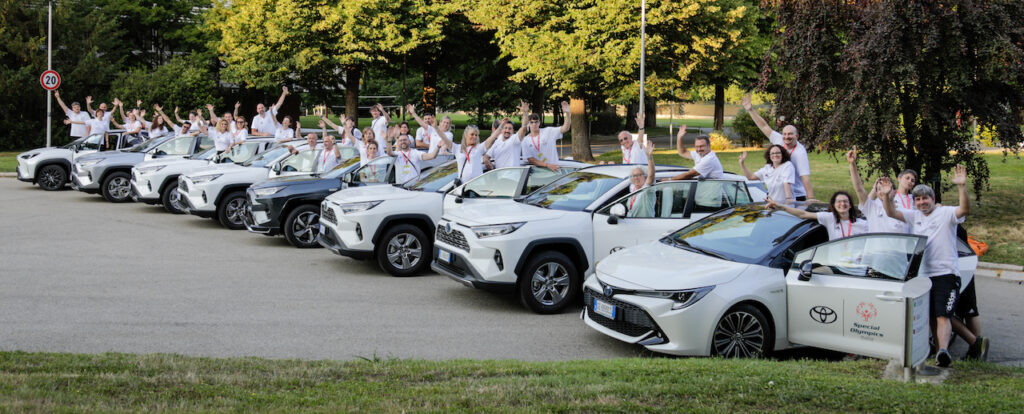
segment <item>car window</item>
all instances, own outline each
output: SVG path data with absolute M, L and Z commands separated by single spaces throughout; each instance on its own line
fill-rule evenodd
M 463 186 L 462 195 L 467 198 L 511 198 L 517 195 L 519 184 L 523 174 L 528 170 L 524 167 L 517 167 L 513 168 L 504 168 L 491 171 L 479 176 L 468 182 Z
M 866 277 L 897 280 L 901 281 L 917 275 L 915 271 L 910 271 L 916 257 L 918 261 L 924 249 L 924 237 L 912 235 L 882 234 L 864 234 L 831 241 L 818 246 L 811 257 L 813 273 L 858 277 Z
M 103 135 L 99 134 L 91 135 L 84 140 L 81 147 L 83 149 L 90 149 L 99 150 L 103 142 Z
M 246 166 L 259 167 L 264 167 L 290 151 L 287 147 L 277 147 L 262 153 L 245 164 Z
M 787 214 L 773 214 L 758 206 L 741 206 L 730 212 L 708 216 L 689 225 L 667 237 L 679 248 L 696 250 L 722 256 L 734 261 L 745 263 L 755 263 L 765 257 L 786 239 L 785 235 L 793 233 L 795 227 L 802 225 L 802 220 Z
M 157 146 L 155 151 L 155 155 L 186 155 L 191 153 L 193 141 L 193 137 L 177 137 Z
M 388 176 L 390 167 L 393 161 L 392 157 L 383 156 L 376 158 L 357 170 L 354 176 L 354 181 L 365 183 L 384 183 L 388 182 Z
M 556 172 L 546 168 L 542 168 L 535 166 L 530 166 L 529 169 L 530 169 L 526 185 L 522 194 L 529 194 L 546 185 L 560 177 L 580 169 L 577 167 L 570 167 L 564 166 L 560 167 L 560 171 Z
M 311 172 L 315 166 L 316 162 L 316 157 L 320 150 L 306 150 L 290 157 L 281 163 L 281 172 Z
M 610 209 L 617 204 L 623 205 L 627 212 L 626 217 L 633 218 L 684 218 L 690 190 L 694 182 L 666 182 L 647 187 L 626 196 L 602 208 L 598 212 L 602 214 L 609 214 Z
M 713 212 L 736 205 L 750 203 L 751 201 L 744 182 L 733 181 L 703 180 L 698 182 L 695 195 L 694 212 L 698 213 L 707 212 Z
M 323 175 L 323 178 L 337 178 L 341 176 L 350 171 L 354 170 L 353 166 L 359 163 L 359 158 L 350 158 L 340 162 L 338 166 Z
M 253 142 L 251 143 L 248 142 L 240 145 L 237 145 L 225 154 L 221 155 L 222 162 L 244 163 L 256 156 L 258 150 L 260 145 L 261 144 Z
M 575 211 L 581 211 L 624 180 L 620 178 L 587 171 L 577 171 L 566 176 L 562 177 L 534 192 L 524 200 L 525 203 L 546 208 Z
M 429 191 L 438 191 L 456 178 L 458 171 L 457 163 L 452 163 L 439 166 L 429 171 L 429 173 L 410 184 L 406 184 L 408 188 L 412 190 Z
M 199 144 L 198 151 L 204 151 L 211 148 L 214 148 L 215 144 L 213 139 L 209 137 L 204 135 L 199 137 Z

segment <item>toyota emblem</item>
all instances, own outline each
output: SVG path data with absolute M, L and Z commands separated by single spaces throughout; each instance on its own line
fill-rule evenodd
M 614 288 L 610 286 L 605 286 L 603 292 L 606 296 L 610 297 L 613 296 L 614 292 Z
M 810 309 L 809 314 L 810 317 L 817 322 L 824 324 L 831 324 L 837 320 L 837 316 L 836 312 L 832 309 L 828 307 L 824 306 L 815 306 Z
M 444 228 L 446 233 L 451 233 L 451 224 L 452 223 L 448 222 L 446 223 Z

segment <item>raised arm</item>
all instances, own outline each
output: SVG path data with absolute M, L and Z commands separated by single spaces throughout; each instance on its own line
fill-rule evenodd
M 322 115 L 321 118 L 321 124 L 324 124 L 328 125 L 335 129 L 339 131 L 343 129 L 342 127 L 332 122 L 326 115 Z M 321 125 L 322 129 L 326 128 L 322 125 Z
M 851 180 L 858 199 L 858 205 L 859 205 L 869 202 L 868 194 L 863 185 L 862 179 L 858 172 L 857 163 L 857 150 L 855 145 L 854 148 L 846 153 L 846 158 L 849 164 L 850 170 Z
M 91 114 L 95 114 L 95 112 L 92 107 L 91 105 L 92 101 L 92 97 L 91 96 L 87 96 L 86 99 L 86 107 L 89 113 Z
M 63 101 L 60 96 L 59 91 L 55 90 L 54 91 L 54 96 L 65 114 L 71 112 L 69 108 L 67 107 Z
M 445 133 L 438 131 L 434 124 L 431 124 L 431 129 L 434 133 L 436 135 L 441 139 L 442 145 L 444 145 L 446 149 L 451 150 L 453 147 L 453 142 L 449 139 Z
M 484 148 L 489 150 L 495 141 L 498 136 L 501 135 L 498 131 L 504 126 L 504 122 L 500 122 L 498 126 L 492 129 L 490 135 L 484 143 Z
M 792 215 L 799 218 L 804 219 L 808 219 L 812 220 L 817 219 L 817 215 L 814 213 L 790 207 L 784 205 L 778 204 L 773 200 L 769 197 L 766 198 L 767 202 L 765 208 L 775 210 L 783 210 Z
M 285 99 L 286 96 L 290 93 L 287 87 L 286 86 L 282 86 L 282 93 L 279 98 L 277 102 L 272 106 L 272 114 L 274 113 L 273 112 L 278 110 L 283 103 Z
M 426 161 L 428 161 L 436 158 L 440 150 L 440 146 L 434 146 L 430 151 L 430 152 L 421 156 L 421 160 Z
M 184 121 L 179 115 L 179 107 L 176 106 L 174 109 L 174 116 L 175 120 L 179 123 L 183 123 Z
M 655 162 L 653 156 L 654 148 L 655 146 L 653 142 L 651 142 L 644 148 L 648 159 L 647 178 L 644 186 L 649 186 L 654 184 L 655 180 L 656 171 L 655 166 Z
M 521 113 L 521 124 L 520 128 L 517 133 L 521 140 L 526 136 L 528 129 L 528 120 L 530 109 L 529 105 L 525 100 L 521 100 L 519 108 Z
M 326 138 L 327 137 L 326 124 L 324 120 L 324 118 L 321 118 L 319 125 L 321 128 L 321 136 Z
M 958 218 L 962 218 L 968 215 L 970 211 L 970 203 L 966 188 L 966 168 L 962 165 L 957 165 L 954 169 L 954 174 L 950 181 L 958 187 L 959 203 L 955 213 Z
M 744 176 L 749 180 L 756 180 L 759 178 L 755 174 L 751 173 L 745 164 L 745 160 L 747 156 L 747 152 L 745 150 L 738 158 L 740 167 L 741 167 Z
M 155 103 L 153 106 L 156 115 L 162 117 L 166 123 L 170 126 L 172 130 L 178 129 L 178 125 L 173 122 L 162 110 L 161 106 Z M 181 131 L 183 134 L 189 131 Z
M 571 120 L 570 104 L 566 101 L 562 101 L 561 104 L 562 112 L 564 115 L 564 123 L 560 128 L 560 132 L 564 134 L 570 130 Z
M 302 138 L 301 135 L 301 122 L 297 120 L 295 123 L 294 134 L 294 139 L 299 140 Z
M 115 103 L 113 104 L 117 107 L 123 123 L 127 123 L 127 118 L 123 109 L 124 105 L 120 101 L 120 100 L 115 98 Z M 114 118 L 112 115 L 111 117 L 112 121 Z
M 742 99 L 742 104 L 744 108 L 758 127 L 766 137 L 770 136 L 773 130 L 765 120 L 760 116 L 759 112 L 753 109 L 751 97 L 752 93 L 747 93 Z
M 886 177 L 882 177 L 879 181 L 877 188 L 878 195 L 882 202 L 886 213 L 889 217 L 897 219 L 901 221 L 905 221 L 905 217 L 900 210 L 896 209 L 892 196 L 893 186 L 891 180 Z
M 343 140 L 348 139 L 350 145 L 357 146 L 357 141 L 352 132 L 354 125 L 350 120 L 346 118 L 343 122 L 344 128 L 339 128 L 343 130 Z
M 680 157 L 688 159 L 693 160 L 692 155 L 687 150 L 683 140 L 686 132 L 686 124 L 682 124 L 679 128 L 677 135 L 676 146 L 677 152 Z
M 645 124 L 644 126 L 645 114 L 642 112 L 638 112 L 636 116 L 636 120 L 638 127 L 637 140 L 641 147 L 642 148 L 646 148 L 647 142 L 645 131 Z
M 395 126 L 389 126 L 386 131 L 385 138 L 385 150 L 387 155 L 394 157 L 393 145 L 395 137 L 396 137 L 399 129 Z
M 390 125 L 390 117 L 388 113 L 384 108 L 383 105 L 378 102 L 377 107 L 382 116 L 385 118 L 386 124 Z
M 415 107 L 414 105 L 410 104 L 406 105 L 406 110 L 409 115 L 412 116 L 419 126 L 423 127 L 427 126 L 426 125 L 422 118 L 416 114 Z
M 207 104 L 206 107 L 209 113 L 210 117 L 210 123 L 214 125 L 215 126 L 219 121 L 219 119 L 215 113 L 214 108 L 212 104 Z
M 237 100 L 234 106 L 233 115 L 234 118 L 237 118 L 238 116 L 239 107 L 241 106 L 241 102 Z

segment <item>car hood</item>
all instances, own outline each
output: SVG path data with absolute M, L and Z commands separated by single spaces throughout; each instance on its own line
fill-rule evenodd
M 44 159 L 61 158 L 70 160 L 74 153 L 68 149 L 57 147 L 50 147 L 48 148 L 41 148 L 32 150 L 19 154 L 18 159 L 22 158 L 23 156 L 36 154 L 35 159 L 39 160 Z
M 499 202 L 489 203 L 479 203 L 452 211 L 445 211 L 444 218 L 469 226 L 509 223 L 513 222 L 551 220 L 560 218 L 566 215 L 566 211 L 542 208 L 510 200 L 504 200 Z
M 301 194 L 309 194 L 325 192 L 333 189 L 335 191 L 343 187 L 339 178 L 322 178 L 310 175 L 297 175 L 291 176 L 277 177 L 265 180 L 252 184 L 252 188 L 284 187 L 288 189 L 287 192 L 283 189 L 275 194 L 281 195 L 288 194 L 289 196 Z
M 80 157 L 75 161 L 77 162 L 94 159 L 102 159 L 101 163 L 110 164 L 114 164 L 135 165 L 143 161 L 144 161 L 145 153 L 139 152 L 132 152 L 112 151 L 110 152 L 106 152 L 90 154 Z
M 142 168 L 156 166 L 164 166 L 174 164 L 181 164 L 190 163 L 194 165 L 200 165 L 205 166 L 211 163 L 207 160 L 197 160 L 185 158 L 173 157 L 169 157 L 167 158 L 162 158 L 147 160 L 140 163 L 135 167 Z
M 336 192 L 326 199 L 336 203 L 343 203 L 369 201 L 384 200 L 395 200 L 410 199 L 424 194 L 423 192 L 415 191 L 410 191 L 403 188 L 391 185 L 371 185 L 367 186 L 352 187 Z
M 252 169 L 261 169 L 269 174 L 269 170 L 265 168 L 259 167 L 250 168 L 231 163 L 226 163 L 224 164 L 214 164 L 196 170 L 189 174 L 189 176 L 195 176 L 209 174 L 221 174 L 245 170 Z
M 607 284 L 628 289 L 661 290 L 677 290 L 724 284 L 736 278 L 751 265 L 721 259 L 677 248 L 657 241 L 621 250 L 600 261 L 596 269 L 599 280 Z

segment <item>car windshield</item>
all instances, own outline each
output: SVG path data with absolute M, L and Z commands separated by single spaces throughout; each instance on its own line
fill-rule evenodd
M 523 202 L 530 205 L 561 210 L 578 211 L 582 210 L 618 184 L 624 179 L 607 175 L 584 171 L 578 171 L 559 179 L 529 195 Z
M 357 156 L 343 161 L 337 166 L 333 169 L 322 176 L 324 178 L 337 178 L 341 176 L 350 171 L 354 170 L 357 166 L 360 160 Z
M 89 136 L 85 137 L 81 137 L 61 147 L 61 148 L 68 149 L 72 149 L 72 147 L 83 142 L 87 139 L 91 137 L 96 137 L 100 136 L 97 134 L 96 134 Z
M 134 146 L 127 150 L 127 152 L 146 152 L 170 139 L 172 137 L 163 137 L 144 141 Z
M 788 214 L 771 212 L 763 209 L 761 205 L 740 206 L 733 210 L 706 217 L 666 237 L 663 241 L 682 249 L 694 251 L 743 263 L 754 263 L 768 254 L 792 232 L 803 220 Z
M 257 155 L 261 143 L 257 142 L 248 142 L 235 146 L 228 152 L 224 154 L 221 154 L 221 162 L 231 162 L 239 164 L 243 164 Z
M 255 158 L 254 158 L 243 164 L 244 166 L 259 167 L 264 167 L 277 159 L 284 154 L 289 152 L 289 147 L 278 147 L 264 152 Z
M 188 158 L 195 160 L 208 160 L 213 158 L 216 154 L 216 148 L 210 148 L 205 151 L 194 154 Z
M 417 191 L 438 191 L 445 186 L 453 181 L 456 177 L 458 172 L 457 163 L 451 162 L 432 169 L 429 173 L 417 180 L 404 185 L 405 188 Z

